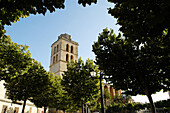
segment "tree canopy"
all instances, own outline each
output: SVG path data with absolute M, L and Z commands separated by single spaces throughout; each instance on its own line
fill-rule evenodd
M 12 101 L 22 100 L 24 101 L 22 113 L 24 113 L 24 109 L 26 104 L 26 101 L 32 97 L 36 97 L 34 96 L 41 94 L 47 87 L 48 89 L 48 84 L 50 84 L 48 75 L 44 68 L 42 67 L 40 63 L 39 63 L 34 60 L 33 60 L 32 64 L 29 68 L 28 71 L 12 79 L 8 82 L 5 83 L 6 93 L 9 99 L 14 100 Z
M 122 38 L 120 34 L 117 37 L 113 32 L 113 30 L 104 29 L 102 33 L 100 35 L 99 33 L 98 41 L 94 43 L 93 48 L 93 52 L 95 53 L 96 57 L 96 62 L 98 66 L 99 64 L 99 69 L 104 70 L 104 72 L 108 78 L 108 79 L 112 84 L 113 82 L 113 86 L 117 89 L 125 90 L 125 93 L 132 95 L 142 94 L 143 95 L 147 95 L 148 98 L 150 102 L 153 106 L 153 100 L 152 102 L 151 94 L 155 93 L 161 90 L 161 89 L 168 90 L 170 89 L 169 80 L 169 65 L 165 61 L 169 62 L 169 56 L 165 56 L 165 50 L 163 50 L 167 47 L 165 46 L 163 40 L 167 38 L 163 36 L 157 39 L 159 39 L 159 40 L 144 44 L 145 45 L 136 46 L 136 42 L 132 43 L 129 43 L 127 38 Z
M 20 45 L 16 43 L 12 42 L 9 36 L 2 36 L 4 37 L 0 37 L 0 80 L 3 80 L 8 81 L 12 78 L 24 73 L 28 70 L 29 64 L 30 66 L 32 59 L 31 61 L 31 56 L 28 50 L 27 51 L 28 46 L 24 45 Z
M 170 99 L 166 99 L 168 100 L 162 100 L 155 102 L 155 106 L 158 108 L 164 108 L 162 107 L 170 108 Z
M 108 0 L 109 2 L 114 3 L 114 8 L 109 8 L 109 14 L 110 14 L 116 18 L 117 18 L 117 24 L 121 25 L 120 26 L 120 31 L 123 32 L 124 36 L 129 38 L 128 42 L 129 41 L 133 41 L 137 40 L 140 42 L 144 42 L 148 40 L 148 36 L 149 37 L 153 39 L 157 37 L 162 35 L 163 31 L 166 29 L 170 30 L 170 22 L 169 24 L 170 18 L 169 12 L 170 8 L 170 1 L 166 0 Z M 170 36 L 168 32 L 168 37 Z
M 44 107 L 44 113 L 46 113 L 46 111 L 47 107 L 54 108 L 56 108 L 61 103 L 61 99 L 63 92 L 61 84 L 61 79 L 57 76 L 56 76 L 53 74 L 49 72 L 48 73 L 49 80 L 49 84 L 47 84 L 47 86 L 45 90 L 41 90 L 43 91 L 39 94 L 35 95 L 31 101 L 37 106 L 40 107 Z
M 147 1 L 147 0 L 107 0 L 110 2 L 115 4 L 114 8 L 109 8 L 109 14 L 110 14 L 116 18 L 117 18 L 117 22 L 120 26 L 120 30 L 126 38 L 126 40 L 134 45 L 136 45 L 136 49 L 139 50 L 140 47 L 140 54 L 138 57 L 138 61 L 146 65 L 141 65 L 139 68 L 142 70 L 146 67 L 147 71 L 145 71 L 145 74 L 148 74 L 148 69 L 152 74 L 147 75 L 146 79 L 150 76 L 149 80 L 150 79 L 156 80 L 149 84 L 157 84 L 155 88 L 155 89 L 159 89 L 161 88 L 165 90 L 169 90 L 170 86 L 169 79 L 170 79 L 169 74 L 170 68 L 169 63 L 170 65 L 170 53 L 169 55 L 170 49 L 170 37 L 169 33 L 170 25 L 169 23 L 170 19 L 169 11 L 170 7 L 170 1 L 164 0 L 159 1 L 151 0 Z M 150 75 L 154 76 L 153 79 Z M 128 67 L 125 68 L 128 69 Z M 143 73 L 142 71 L 140 72 Z M 154 78 L 156 77 L 157 79 Z
M 62 84 L 64 88 L 65 92 L 66 90 L 68 94 L 71 98 L 74 104 L 75 104 L 80 107 L 81 105 L 86 103 L 90 103 L 95 106 L 94 102 L 96 104 L 99 97 L 99 80 L 97 79 L 93 79 L 91 73 L 91 72 L 95 72 L 98 73 L 98 71 L 97 67 L 93 62 L 92 60 L 87 60 L 85 64 L 79 57 L 79 60 L 77 62 L 71 61 L 67 66 L 67 71 L 65 71 L 63 75 Z M 95 75 L 96 77 L 99 75 Z

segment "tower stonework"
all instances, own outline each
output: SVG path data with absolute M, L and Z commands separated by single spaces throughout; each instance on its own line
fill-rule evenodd
M 50 67 L 50 72 L 55 74 L 56 75 L 60 76 L 62 79 L 62 76 L 63 72 L 67 70 L 67 62 L 70 62 L 72 60 L 77 61 L 78 59 L 78 48 L 79 44 L 76 42 L 72 41 L 72 39 L 71 35 L 65 34 L 60 34 L 62 35 L 58 36 L 58 40 L 54 42 L 51 46 L 51 50 Z

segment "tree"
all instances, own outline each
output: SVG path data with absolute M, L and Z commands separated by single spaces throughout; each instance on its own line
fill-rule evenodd
M 150 51 L 155 54 L 156 54 L 163 59 L 159 58 L 159 64 L 158 64 L 163 71 L 166 70 L 167 75 L 169 74 L 170 66 L 169 68 L 170 57 L 168 53 L 170 52 L 170 45 L 169 47 L 170 39 L 170 33 L 169 35 L 170 23 L 169 25 L 170 18 L 168 10 L 170 9 L 170 2 L 165 0 L 158 1 L 152 0 L 146 1 L 142 0 L 134 0 L 136 1 L 129 0 L 125 1 L 115 0 L 110 0 L 108 1 L 115 4 L 114 8 L 109 8 L 109 14 L 110 14 L 116 18 L 117 18 L 117 24 L 121 25 L 119 30 L 123 32 L 124 36 L 127 37 L 128 41 L 131 42 L 135 42 L 136 40 L 136 45 L 139 46 L 143 44 L 150 46 Z M 157 47 L 154 45 L 158 45 Z M 170 84 L 167 85 L 170 86 Z
M 151 95 L 161 90 L 161 89 L 168 90 L 169 90 L 169 68 L 164 67 L 162 63 L 163 63 L 163 58 L 164 60 L 166 59 L 168 63 L 170 61 L 168 60 L 169 56 L 164 56 L 165 48 L 163 40 L 167 39 L 163 36 L 161 37 L 156 41 L 152 41 L 139 46 L 136 46 L 136 42 L 132 43 L 129 43 L 127 38 L 122 39 L 120 33 L 117 37 L 114 33 L 113 35 L 113 30 L 109 31 L 108 29 L 104 29 L 102 33 L 98 36 L 98 41 L 94 43 L 93 48 L 93 52 L 95 53 L 96 57 L 96 62 L 98 66 L 99 64 L 99 69 L 104 70 L 104 72 L 108 78 L 108 79 L 113 85 L 116 89 L 120 89 L 125 91 L 125 93 L 132 95 L 142 94 L 147 96 L 150 102 L 151 106 L 152 113 L 155 113 L 155 109 Z M 164 62 L 167 66 L 169 65 Z
M 144 105 L 143 105 L 139 103 L 135 103 L 134 105 L 134 109 L 137 110 L 145 109 Z
M 26 103 L 27 100 L 40 94 L 46 89 L 49 83 L 49 80 L 48 75 L 44 68 L 41 65 L 41 64 L 33 60 L 32 64 L 27 72 L 26 72 L 22 75 L 18 75 L 18 76 L 10 80 L 10 81 L 5 83 L 6 93 L 9 99 L 14 100 L 12 101 L 23 100 L 24 102 L 22 112 L 23 113 L 24 113 L 24 111 Z
M 56 108 L 56 106 L 57 106 L 61 103 L 61 99 L 63 91 L 62 88 L 61 84 L 61 80 L 58 76 L 54 76 L 54 74 L 53 74 L 49 72 L 48 71 L 48 76 L 49 78 L 47 79 L 51 80 L 49 82 L 51 83 L 47 84 L 47 88 L 44 90 L 39 94 L 34 96 L 32 100 L 31 100 L 36 106 L 40 107 L 44 107 L 44 113 L 46 113 L 47 106 L 48 107 L 52 108 Z
M 71 99 L 70 95 L 65 91 L 64 91 L 62 97 L 61 98 L 61 102 L 58 106 L 54 107 L 58 110 L 63 110 L 64 112 L 65 113 L 65 111 L 69 111 L 73 109 L 71 108 L 75 108 L 76 110 L 76 103 L 75 105 Z
M 132 113 L 134 110 L 134 105 L 131 103 L 127 103 L 125 107 L 125 108 L 127 111 L 127 113 Z
M 95 72 L 98 73 L 97 66 L 93 64 L 93 61 L 88 59 L 84 65 L 84 62 L 79 58 L 78 62 L 71 61 L 67 66 L 67 71 L 65 71 L 63 75 L 62 84 L 64 88 L 65 92 L 66 90 L 68 94 L 69 94 L 71 99 L 72 99 L 73 103 L 80 107 L 81 105 L 86 103 L 88 102 L 92 103 L 97 101 L 99 97 L 99 80 L 97 79 L 93 79 L 91 76 L 91 72 Z M 98 76 L 97 74 L 96 77 Z
M 166 99 L 168 100 L 163 100 L 155 102 L 155 106 L 158 108 L 161 108 L 165 107 L 170 108 L 170 99 Z
M 114 103 L 110 105 L 109 105 L 106 111 L 108 113 L 118 113 L 122 112 L 122 111 L 124 107 L 123 108 L 124 105 L 120 103 Z
M 123 97 L 118 95 L 115 95 L 113 99 L 113 102 L 116 103 L 127 103 L 129 102 L 125 102 Z
M 120 26 L 120 31 L 123 32 L 124 36 L 128 38 L 129 40 L 127 41 L 134 41 L 138 40 L 139 43 L 147 41 L 149 37 L 153 39 L 157 37 L 162 36 L 163 31 L 166 29 L 170 30 L 170 22 L 169 24 L 170 18 L 169 12 L 170 8 L 170 1 L 164 0 L 120 0 L 107 0 L 110 2 L 115 4 L 114 7 L 115 8 L 109 8 L 109 14 L 110 14 L 116 18 L 117 18 L 117 24 L 121 25 Z M 168 32 L 168 37 L 170 36 Z
M 2 36 L 4 37 L 0 37 L 0 80 L 10 81 L 11 78 L 14 78 L 20 74 L 26 73 L 24 72 L 27 71 L 29 66 L 31 63 L 31 57 L 29 51 L 27 50 L 28 46 L 24 45 L 19 45 L 16 43 L 12 42 L 9 36 Z

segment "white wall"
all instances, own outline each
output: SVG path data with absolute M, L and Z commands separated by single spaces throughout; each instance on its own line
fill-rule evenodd
M 19 108 L 19 112 L 17 113 L 21 113 L 22 112 L 23 102 L 24 101 L 19 101 L 17 102 L 21 104 L 17 104 L 11 103 L 13 102 L 9 99 L 5 98 L 6 97 L 5 94 L 6 91 L 3 84 L 4 82 L 5 81 L 0 81 L 0 113 L 4 113 L 2 112 L 3 106 L 7 106 L 7 109 L 5 113 L 14 113 L 14 110 L 17 108 Z M 42 113 L 43 109 L 44 108 L 37 108 L 34 104 L 29 101 L 27 101 L 25 109 L 25 113 Z

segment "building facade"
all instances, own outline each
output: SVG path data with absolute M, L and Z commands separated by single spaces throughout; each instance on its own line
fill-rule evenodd
M 58 36 L 58 40 L 54 42 L 51 46 L 51 50 L 50 65 L 50 72 L 55 74 L 56 75 L 60 76 L 62 79 L 62 76 L 63 72 L 67 70 L 67 62 L 70 62 L 72 60 L 77 61 L 78 59 L 78 48 L 79 44 L 77 42 L 73 41 L 71 36 L 67 34 L 60 34 L 62 35 Z
M 103 86 L 103 93 L 105 93 L 108 92 L 111 98 L 110 99 L 106 99 L 106 97 L 104 101 L 105 101 L 105 106 L 109 106 L 112 102 L 112 98 L 113 100 L 116 95 L 121 96 L 121 90 L 116 90 L 109 84 L 104 83 Z M 105 92 L 105 91 L 106 91 L 107 92 Z

